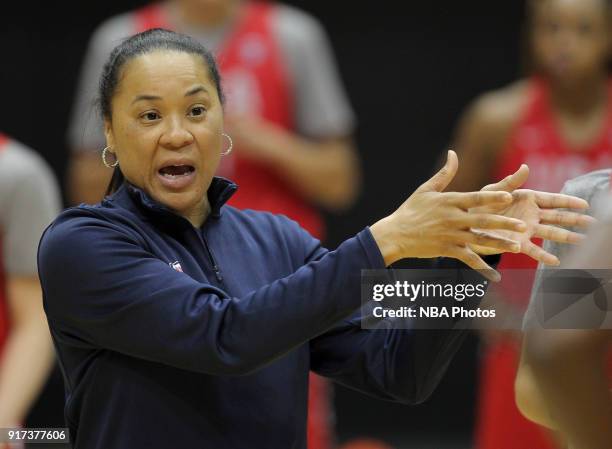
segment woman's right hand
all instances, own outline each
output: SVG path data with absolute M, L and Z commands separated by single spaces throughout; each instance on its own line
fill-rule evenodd
M 491 280 L 495 281 L 499 280 L 499 274 L 494 270 L 476 253 L 469 246 L 469 244 L 497 248 L 502 252 L 518 252 L 521 248 L 517 241 L 490 235 L 485 232 L 472 230 L 472 228 L 483 230 L 510 230 L 523 233 L 526 229 L 524 221 L 488 213 L 475 214 L 467 212 L 470 208 L 494 204 L 501 205 L 512 203 L 512 194 L 501 191 L 485 191 L 461 193 L 457 192 L 443 192 L 457 172 L 458 162 L 456 153 L 450 150 L 444 167 L 415 191 L 395 212 L 372 225 L 370 229 L 380 249 L 387 266 L 398 260 L 405 258 L 417 258 L 450 257 L 460 260 L 473 269 L 482 270 L 484 275 Z

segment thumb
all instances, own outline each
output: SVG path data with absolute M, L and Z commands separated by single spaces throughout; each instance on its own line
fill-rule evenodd
M 486 191 L 504 191 L 511 192 L 515 190 L 520 188 L 527 180 L 529 175 L 529 168 L 526 164 L 522 164 L 517 171 L 498 182 L 493 184 L 490 184 L 482 188 L 481 190 Z
M 448 186 L 455 176 L 458 168 L 458 159 L 456 154 L 453 150 L 449 150 L 446 163 L 439 171 L 417 189 L 416 192 L 441 192 Z

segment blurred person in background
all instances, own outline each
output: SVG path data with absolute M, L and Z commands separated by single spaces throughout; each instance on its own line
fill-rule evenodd
M 339 76 L 328 39 L 320 23 L 305 12 L 283 4 L 234 0 L 167 0 L 110 18 L 95 31 L 86 54 L 69 132 L 69 141 L 72 151 L 69 173 L 69 196 L 73 202 L 95 203 L 101 200 L 110 175 L 101 162 L 100 152 L 104 146 L 101 118 L 92 111 L 102 66 L 114 46 L 129 36 L 153 28 L 165 28 L 190 35 L 215 53 L 224 82 L 223 88 L 226 94 L 226 130 L 233 140 L 234 151 L 223 160 L 219 173 L 237 183 L 241 187 L 228 203 L 232 206 L 281 213 L 293 219 L 319 239 L 324 239 L 324 224 L 318 206 L 333 212 L 349 208 L 357 197 L 360 181 L 358 158 L 351 137 L 355 124 L 355 118 Z M 333 416 L 328 382 L 313 375 L 311 379 L 309 423 L 309 449 L 324 449 L 332 446 Z
M 612 443 L 612 397 L 610 391 L 612 384 L 612 365 L 610 355 L 610 345 L 612 338 L 611 330 L 585 329 L 579 322 L 574 323 L 577 329 L 543 330 L 538 309 L 540 297 L 536 294 L 544 277 L 546 267 L 539 264 L 528 310 L 525 316 L 523 349 L 515 386 L 516 403 L 526 418 L 559 432 L 569 443 L 570 449 L 608 449 Z M 600 222 L 590 232 L 585 242 L 573 251 L 549 241 L 544 242 L 543 248 L 560 259 L 563 268 L 574 269 L 612 269 L 612 250 L 609 243 L 612 230 L 612 214 L 610 199 L 610 180 L 611 168 L 588 173 L 565 183 L 562 193 L 580 197 L 588 201 L 592 207 L 586 213 L 600 217 Z M 574 311 L 575 320 L 582 316 Z
M 527 163 L 532 171 L 525 188 L 558 192 L 567 180 L 596 169 L 612 166 L 612 89 L 608 69 L 610 57 L 610 2 L 603 0 L 528 0 L 529 63 L 532 75 L 499 90 L 483 94 L 468 109 L 460 121 L 455 142 L 461 158 L 470 162 L 460 170 L 451 188 L 461 191 L 468 191 L 491 180 L 511 174 L 521 163 Z M 489 332 L 482 362 L 478 419 L 475 438 L 477 449 L 547 449 L 555 447 L 555 441 L 543 429 L 528 421 L 519 413 L 514 401 L 514 381 L 517 368 L 520 343 L 519 334 L 509 331 Z M 509 288 L 503 293 L 510 313 L 519 313 L 528 302 L 532 277 L 519 288 Z M 502 259 L 499 268 L 535 269 L 536 264 L 520 254 L 507 254 Z M 535 245 L 528 250 L 534 254 L 541 250 Z
M 36 257 L 38 243 L 45 228 L 55 217 L 60 209 L 59 191 L 52 173 L 43 160 L 31 150 L 0 133 L 0 381 L 0 429 L 23 426 L 25 417 L 41 389 L 53 365 L 54 355 L 49 332 L 42 305 L 42 295 L 37 272 Z

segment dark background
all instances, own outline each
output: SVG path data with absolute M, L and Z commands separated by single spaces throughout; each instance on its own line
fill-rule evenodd
M 520 75 L 519 53 L 524 1 L 517 0 L 460 2 L 453 0 L 423 2 L 294 0 L 288 2 L 312 13 L 322 21 L 329 33 L 346 86 L 359 120 L 357 139 L 365 174 L 363 193 L 357 206 L 342 217 L 330 217 L 329 245 L 334 246 L 346 237 L 394 210 L 434 169 L 435 163 L 450 142 L 457 119 L 463 109 L 477 94 L 506 84 Z M 68 151 L 65 144 L 67 123 L 79 68 L 90 33 L 105 18 L 146 3 L 134 0 L 107 0 L 103 2 L 37 2 L 2 0 L 3 15 L 0 30 L 0 129 L 40 152 L 63 181 Z M 442 434 L 469 441 L 474 418 L 477 352 L 476 338 L 471 337 L 457 356 L 441 386 L 428 403 L 415 407 L 407 407 L 373 400 L 341 388 L 336 389 L 340 438 L 364 434 L 384 436 L 391 442 L 422 440 L 422 435 L 437 439 Z M 54 419 L 49 417 L 62 394 L 48 389 L 30 419 L 31 425 L 62 425 L 61 411 Z M 61 385 L 60 374 L 55 372 L 51 384 Z

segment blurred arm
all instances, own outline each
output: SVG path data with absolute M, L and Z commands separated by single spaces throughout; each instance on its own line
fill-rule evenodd
M 452 147 L 457 151 L 461 167 L 448 190 L 453 191 L 472 191 L 479 190 L 493 179 L 493 172 L 497 159 L 505 144 L 512 125 L 517 120 L 522 106 L 520 89 L 511 87 L 501 91 L 485 94 L 475 100 L 460 119 Z
M 555 430 L 557 430 L 557 425 L 551 416 L 543 396 L 538 386 L 532 369 L 525 354 L 525 346 L 523 346 L 519 366 L 515 380 L 515 401 L 520 412 L 528 419 L 542 426 Z M 528 308 L 524 318 L 524 327 L 528 328 L 536 324 L 535 307 L 535 293 L 542 281 L 544 270 L 548 269 L 540 262 L 536 271 L 532 294 Z M 563 260 L 564 246 L 547 240 L 543 244 L 544 251 L 547 251 Z M 562 193 L 572 194 L 564 188 Z
M 538 424 L 551 429 L 556 429 L 557 425 L 551 416 L 541 392 L 538 387 L 536 380 L 531 367 L 526 360 L 525 351 L 522 351 L 521 359 L 515 382 L 515 398 L 518 409 L 526 418 Z
M 611 339 L 610 331 L 570 330 L 542 330 L 527 332 L 525 342 L 525 357 L 546 409 L 540 408 L 535 418 L 543 418 L 544 423 L 557 427 L 567 438 L 574 449 L 609 449 L 612 438 L 612 401 L 609 394 L 608 381 L 604 363 Z M 547 417 L 546 410 L 551 410 Z
M 358 194 L 361 177 L 356 149 L 350 139 L 330 139 L 320 142 L 308 141 L 296 135 L 287 137 L 294 141 L 292 155 L 287 152 L 279 152 L 276 164 L 280 171 L 290 183 L 308 199 L 332 211 L 339 211 L 350 207 L 354 202 Z
M 3 252 L 2 256 L 6 279 L 7 308 L 10 327 L 0 366 L 0 427 L 14 426 L 21 423 L 44 383 L 51 368 L 54 357 L 48 328 L 42 306 L 42 300 L 36 265 L 36 255 L 38 243 L 43 230 L 51 221 L 60 208 L 59 191 L 52 173 L 41 158 L 30 150 L 16 144 L 7 150 L 0 165 L 0 176 L 4 182 L 0 197 Z
M 257 118 L 235 118 L 227 120 L 229 131 L 241 155 L 263 162 L 272 167 L 289 184 L 307 199 L 332 211 L 339 211 L 352 205 L 358 193 L 360 181 L 360 172 L 357 153 L 350 138 L 331 138 L 319 140 L 308 139 Z
M 37 276 L 8 276 L 7 288 L 11 329 L 4 350 L 0 369 L 0 427 L 11 427 L 22 423 L 31 405 L 40 391 L 53 365 L 54 355 L 48 328 L 42 306 L 42 298 L 39 282 Z

